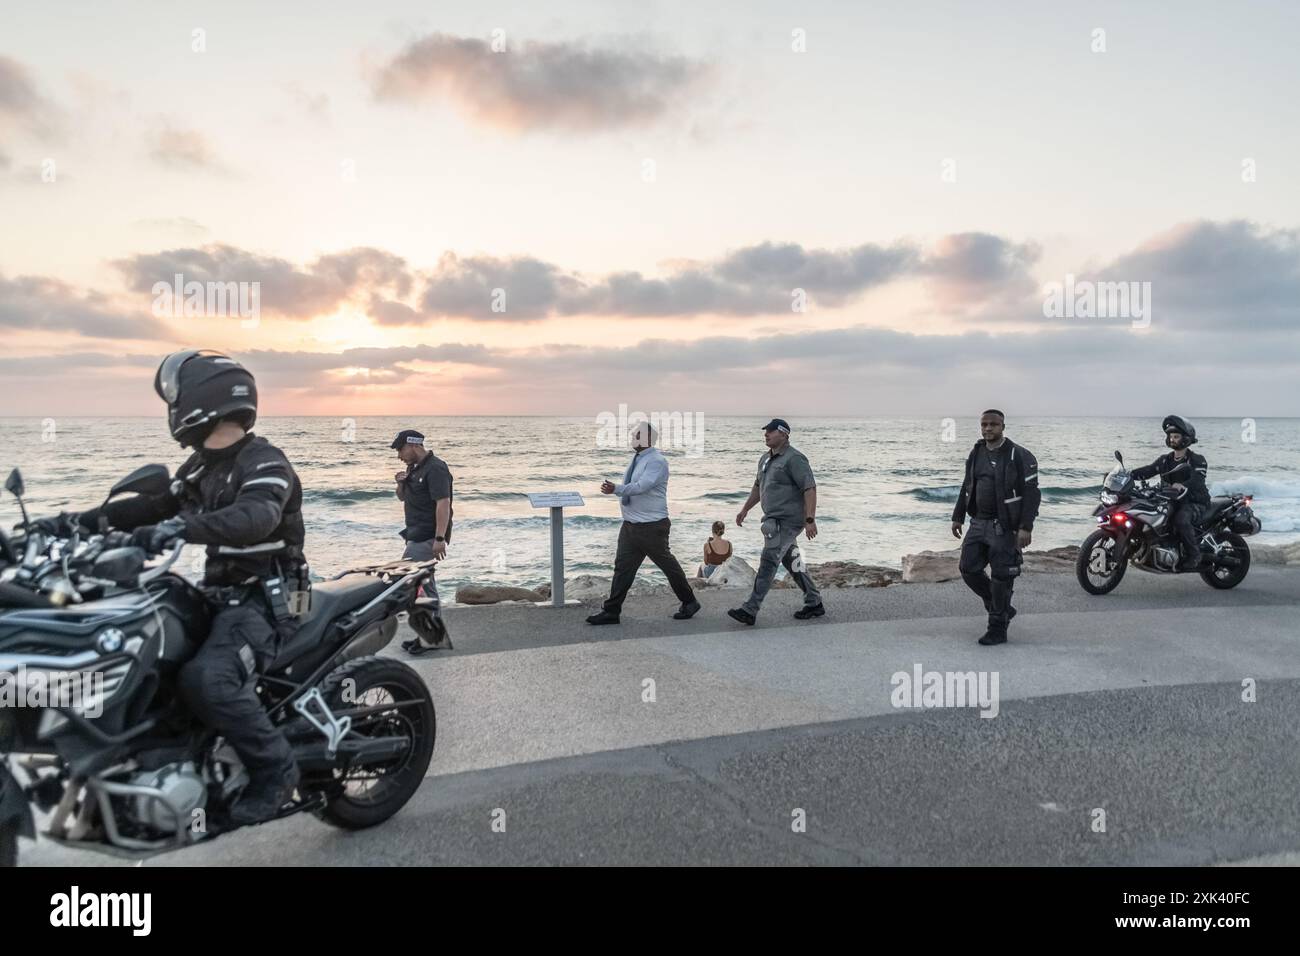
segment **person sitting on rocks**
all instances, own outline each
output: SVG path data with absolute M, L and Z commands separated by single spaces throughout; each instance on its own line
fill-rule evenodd
M 732 546 L 730 542 L 724 539 L 725 525 L 723 521 L 715 521 L 712 526 L 712 535 L 706 541 L 704 545 L 704 562 L 700 569 L 700 577 L 708 578 L 732 556 Z

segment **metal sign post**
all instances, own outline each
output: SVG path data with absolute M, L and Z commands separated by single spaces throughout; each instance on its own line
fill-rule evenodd
M 585 503 L 579 492 L 547 492 L 527 494 L 533 508 L 548 508 L 550 512 L 551 550 L 551 607 L 564 607 L 563 508 L 567 506 L 584 506 Z

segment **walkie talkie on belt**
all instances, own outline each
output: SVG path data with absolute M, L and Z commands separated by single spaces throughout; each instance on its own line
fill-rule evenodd
M 261 582 L 264 596 L 269 609 L 274 619 L 278 623 L 294 617 L 283 578 L 278 575 L 270 578 L 264 578 Z

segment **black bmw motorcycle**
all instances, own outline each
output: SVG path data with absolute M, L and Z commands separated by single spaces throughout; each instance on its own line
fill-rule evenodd
M 176 544 L 155 567 L 125 533 L 46 535 L 32 527 L 23 508 L 25 534 L 11 539 L 0 530 L 0 866 L 16 865 L 19 836 L 36 838 L 32 806 L 50 815 L 41 835 L 60 844 L 130 857 L 144 857 L 211 839 L 231 829 L 228 813 L 249 777 L 233 749 L 188 712 L 175 690 L 177 669 L 199 649 L 211 616 L 204 595 L 172 569 L 183 544 Z M 313 586 L 298 628 L 256 678 L 257 694 L 294 749 L 302 780 L 279 817 L 309 811 L 334 826 L 351 829 L 373 826 L 395 814 L 418 789 L 433 755 L 436 728 L 435 707 L 423 678 L 402 662 L 374 656 L 392 640 L 403 611 L 414 629 L 432 643 L 442 636 L 442 626 L 419 589 L 435 572 L 431 562 L 396 562 L 351 570 Z M 168 488 L 168 469 L 155 465 L 142 468 L 115 485 L 108 498 L 124 493 L 158 494 Z M 22 479 L 16 468 L 5 486 L 22 501 Z
M 1170 517 L 1176 497 L 1157 487 L 1147 487 L 1135 481 L 1123 463 L 1122 455 L 1116 450 L 1117 466 L 1104 478 L 1099 505 L 1093 512 L 1099 527 L 1083 541 L 1076 560 L 1076 575 L 1084 590 L 1095 595 L 1107 594 L 1118 586 L 1129 566 L 1160 574 L 1197 573 L 1213 588 L 1230 589 L 1241 583 L 1249 571 L 1251 556 L 1245 537 L 1259 532 L 1262 525 L 1251 509 L 1251 497 L 1240 494 L 1214 497 L 1195 526 L 1201 552 L 1201 566 L 1195 570 L 1179 571 L 1180 545 Z

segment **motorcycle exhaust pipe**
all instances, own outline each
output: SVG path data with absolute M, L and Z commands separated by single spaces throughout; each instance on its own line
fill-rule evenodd
M 308 745 L 300 745 L 294 748 L 295 761 L 301 771 L 314 772 L 326 772 L 341 767 L 365 766 L 392 760 L 403 755 L 411 747 L 411 739 L 406 736 L 350 739 L 341 741 L 336 755 L 329 757 L 324 740 Z

